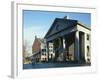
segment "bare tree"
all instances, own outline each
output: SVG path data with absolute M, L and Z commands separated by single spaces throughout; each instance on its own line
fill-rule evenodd
M 27 61 L 28 56 L 29 57 L 28 47 L 28 43 L 25 39 L 25 41 L 23 45 L 23 63 L 26 63 Z

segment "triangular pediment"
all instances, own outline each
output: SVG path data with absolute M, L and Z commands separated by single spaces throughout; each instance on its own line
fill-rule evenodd
M 77 22 L 77 20 L 73 20 L 63 19 L 56 18 L 58 19 L 55 19 L 55 20 L 50 28 L 47 33 L 45 37 L 48 37 L 49 36 L 57 33 L 69 28 L 71 28 L 75 26 L 76 26 Z

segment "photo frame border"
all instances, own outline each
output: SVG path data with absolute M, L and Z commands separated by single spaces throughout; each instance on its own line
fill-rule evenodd
M 12 32 L 11 37 L 12 37 L 11 40 L 12 41 L 11 48 L 12 46 L 11 53 L 11 76 L 14 78 L 23 77 L 21 78 L 26 77 L 38 77 L 38 76 L 40 77 L 52 75 L 50 76 L 56 76 L 60 75 L 61 77 L 61 75 L 74 74 L 79 73 L 77 74 L 84 73 L 92 73 L 97 71 L 97 61 L 95 52 L 93 45 L 95 45 L 93 41 L 94 40 L 93 37 L 95 32 L 94 26 L 95 28 L 96 26 L 96 8 L 92 7 L 84 7 L 70 6 L 66 6 L 50 5 L 34 4 L 28 3 L 12 2 L 11 7 L 12 8 L 11 13 L 11 34 Z M 78 12 L 91 13 L 91 36 L 92 34 L 91 39 L 91 66 L 79 67 L 81 66 L 77 67 L 70 67 L 72 68 L 68 67 L 60 68 L 39 69 L 23 70 L 22 65 L 22 55 L 18 53 L 22 52 L 22 21 L 23 23 L 22 16 L 22 11 L 23 9 L 34 10 L 38 10 L 51 11 L 55 11 L 72 12 Z M 93 28 L 94 30 L 92 30 Z

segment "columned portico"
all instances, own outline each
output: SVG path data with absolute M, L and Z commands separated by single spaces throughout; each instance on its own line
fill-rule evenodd
M 86 56 L 85 52 L 86 53 L 85 41 L 87 41 L 84 39 L 87 39 L 83 37 L 86 37 L 85 33 L 81 32 L 77 30 L 75 31 L 70 33 L 63 36 L 61 36 L 58 38 L 62 39 L 59 41 L 61 41 L 61 45 L 60 48 L 55 49 L 54 46 L 55 48 L 54 43 L 55 45 L 55 40 L 59 37 L 55 38 L 54 40 L 50 41 L 47 42 L 48 46 L 48 53 L 51 53 L 49 51 L 49 43 L 52 43 L 53 44 L 54 52 L 54 53 L 56 57 L 56 59 L 60 57 L 61 57 L 60 60 L 61 58 L 63 62 L 63 60 L 68 61 L 79 61 L 77 62 L 81 61 L 80 62 L 85 60 L 86 59 L 85 55 Z M 48 59 L 49 57 L 49 55 L 51 54 L 48 54 Z
M 91 33 L 90 32 L 90 30 L 88 29 L 83 25 L 79 23 L 75 20 L 66 20 L 66 22 L 64 18 L 64 21 L 65 22 L 67 23 L 64 23 L 62 21 L 60 23 L 59 19 L 58 22 L 55 21 L 48 32 L 45 37 L 47 41 L 47 43 L 50 42 L 52 42 L 54 45 L 57 39 L 59 40 L 57 41 L 58 43 L 60 38 L 60 42 L 62 42 L 57 45 L 56 46 L 56 48 L 54 48 L 55 54 L 55 60 L 58 61 L 63 61 L 68 62 L 69 60 L 69 62 L 73 61 L 81 63 L 83 63 L 87 60 L 90 61 L 86 58 L 88 58 L 87 53 L 89 54 L 90 52 L 89 53 L 90 49 L 90 46 L 89 41 L 91 40 L 87 40 L 87 37 L 86 32 L 88 32 L 87 34 Z M 59 44 L 61 45 L 59 46 L 58 46 Z M 59 24 L 61 23 L 61 25 Z M 88 48 L 88 52 L 87 50 Z M 50 53 L 49 51 L 48 53 Z M 62 18 L 61 21 L 62 19 L 63 20 Z

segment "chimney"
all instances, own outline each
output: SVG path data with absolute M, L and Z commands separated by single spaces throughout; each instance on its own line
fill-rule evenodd
M 67 19 L 67 16 L 64 16 L 64 19 Z
M 35 40 L 37 38 L 36 34 L 35 36 Z

